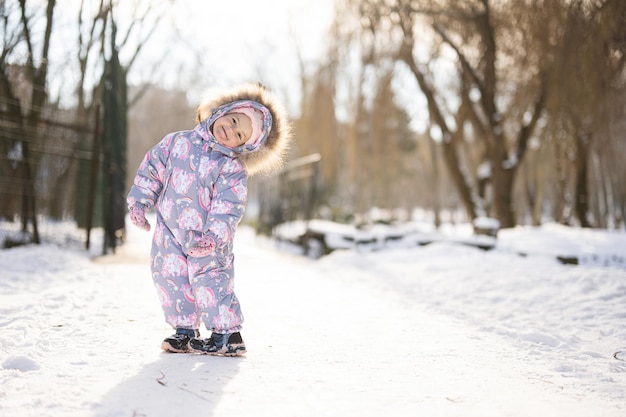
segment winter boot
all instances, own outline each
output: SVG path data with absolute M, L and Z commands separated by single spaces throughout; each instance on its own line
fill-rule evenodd
M 175 334 L 171 336 L 164 339 L 162 343 L 161 348 L 165 351 L 176 353 L 183 353 L 189 351 L 189 342 L 191 338 L 200 336 L 199 330 L 177 328 Z
M 239 356 L 246 353 L 246 348 L 242 338 L 239 332 L 227 334 L 220 334 L 213 332 L 209 339 L 192 338 L 189 343 L 190 352 L 206 354 L 230 356 Z

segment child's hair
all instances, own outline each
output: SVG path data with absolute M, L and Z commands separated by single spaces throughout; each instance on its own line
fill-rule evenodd
M 264 145 L 254 152 L 244 153 L 239 157 L 249 175 L 260 173 L 268 174 L 278 171 L 282 168 L 286 158 L 292 138 L 292 131 L 287 112 L 273 93 L 260 83 L 246 83 L 226 89 L 209 89 L 203 96 L 196 110 L 196 122 L 198 123 L 210 117 L 215 109 L 227 103 L 242 100 L 252 100 L 265 106 L 269 111 L 272 117 L 272 126 Z

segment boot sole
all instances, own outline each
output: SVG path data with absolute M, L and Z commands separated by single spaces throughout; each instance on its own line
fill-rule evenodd
M 190 346 L 189 348 L 189 352 L 199 354 L 204 354 L 214 356 L 219 356 L 234 357 L 241 356 L 247 352 L 245 345 L 241 344 L 231 345 L 229 349 L 222 349 L 218 351 L 214 352 L 206 352 L 202 350 L 195 349 Z
M 173 347 L 168 343 L 164 341 L 163 343 L 162 341 L 161 349 L 164 351 L 172 353 L 186 353 L 190 351 L 189 348 L 185 349 L 177 349 Z

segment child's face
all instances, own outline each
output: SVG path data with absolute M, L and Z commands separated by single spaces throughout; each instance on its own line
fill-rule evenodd
M 232 148 L 240 146 L 246 142 L 250 137 L 252 133 L 252 123 L 249 117 L 243 113 L 231 112 L 218 118 L 213 124 L 211 129 L 217 141 L 223 145 Z

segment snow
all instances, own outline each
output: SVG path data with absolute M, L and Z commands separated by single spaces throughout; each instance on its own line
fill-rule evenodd
M 128 242 L 113 255 L 98 258 L 81 251 L 50 245 L 16 247 L 0 252 L 0 416 L 234 416 L 416 416 L 626 416 L 626 233 L 548 225 L 500 230 L 495 249 L 486 251 L 445 239 L 424 246 L 414 245 L 374 250 L 337 250 L 317 260 L 282 251 L 272 242 L 255 236 L 249 228 L 240 229 L 236 241 L 237 293 L 247 317 L 243 333 L 249 351 L 244 358 L 229 358 L 160 352 L 160 341 L 172 331 L 164 324 L 148 268 L 150 234 L 129 227 Z M 579 265 L 562 265 L 555 258 L 565 255 L 579 258 Z
M 22 356 L 16 355 L 18 356 L 11 356 L 4 360 L 1 366 L 4 369 L 14 369 L 22 371 L 28 371 L 35 370 L 39 369 L 39 365 L 32 359 L 28 357 Z
M 496 231 L 500 228 L 500 224 L 498 220 L 493 218 L 485 217 L 478 217 L 473 221 L 474 226 L 483 229 L 493 230 Z

